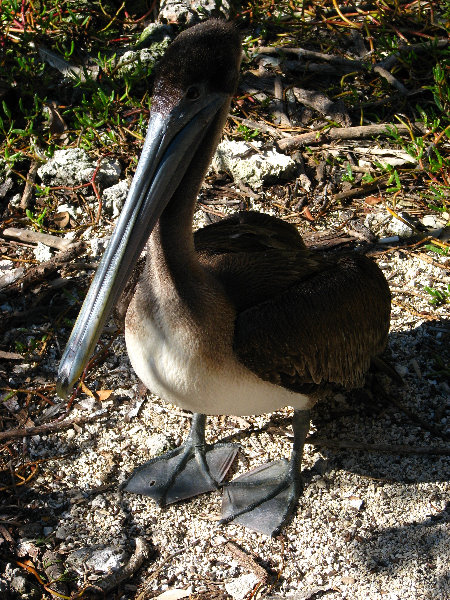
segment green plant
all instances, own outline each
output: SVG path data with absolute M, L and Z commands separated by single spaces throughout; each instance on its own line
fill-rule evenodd
M 257 137 L 259 133 L 259 129 L 252 129 L 242 124 L 238 124 L 237 131 L 241 134 L 245 141 L 250 141 L 256 137 Z
M 424 285 L 424 290 L 431 296 L 430 303 L 435 306 L 440 306 L 449 302 L 450 300 L 450 284 L 448 284 L 447 289 L 442 291 Z
M 346 181 L 353 182 L 355 179 L 355 177 L 352 170 L 352 166 L 349 164 L 347 164 L 345 168 L 346 168 L 346 173 L 341 176 L 342 181 Z
M 31 222 L 41 231 L 42 231 L 43 226 L 43 222 L 47 213 L 47 208 L 45 207 L 40 213 L 40 214 L 36 216 L 30 209 L 26 209 L 26 215 Z
M 448 256 L 449 254 L 449 249 L 447 248 L 441 248 L 433 244 L 428 244 L 424 247 L 428 250 L 434 252 L 443 256 Z

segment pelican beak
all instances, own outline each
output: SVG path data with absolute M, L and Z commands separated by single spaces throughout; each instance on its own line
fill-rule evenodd
M 57 393 L 64 398 L 70 393 L 76 381 L 80 376 L 90 356 L 93 352 L 107 318 L 118 299 L 159 217 L 185 175 L 207 129 L 227 99 L 224 94 L 215 93 L 194 102 L 183 97 L 167 115 L 156 112 L 151 114 L 143 150 L 124 206 L 112 236 L 89 289 L 60 362 L 57 381 Z

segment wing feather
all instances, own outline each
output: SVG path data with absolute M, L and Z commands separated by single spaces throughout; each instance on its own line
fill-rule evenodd
M 299 281 L 281 294 L 238 313 L 235 325 L 234 350 L 240 361 L 261 378 L 297 391 L 305 393 L 317 386 L 331 383 L 354 387 L 360 385 L 373 357 L 381 353 L 386 346 L 390 311 L 390 295 L 388 286 L 380 270 L 370 259 L 356 254 L 337 259 L 325 269 Z

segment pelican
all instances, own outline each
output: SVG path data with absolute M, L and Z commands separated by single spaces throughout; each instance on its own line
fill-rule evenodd
M 355 254 L 328 258 L 307 248 L 295 227 L 277 218 L 255 212 L 242 212 L 193 233 L 192 224 L 197 195 L 219 140 L 237 86 L 241 56 L 240 36 L 233 25 L 220 20 L 210 20 L 178 34 L 162 59 L 157 72 L 147 135 L 125 206 L 89 290 L 61 360 L 58 375 L 58 393 L 65 397 L 75 384 L 95 346 L 107 317 L 121 296 L 126 298 L 125 337 L 128 354 L 135 372 L 147 388 L 165 400 L 193 413 L 190 432 L 183 445 L 136 468 L 124 490 L 153 497 L 161 506 L 211 490 L 223 488 L 222 522 L 234 520 L 249 528 L 272 536 L 281 530 L 294 511 L 302 490 L 301 467 L 304 442 L 310 426 L 310 409 L 330 386 L 360 387 L 372 361 L 385 349 L 390 317 L 390 291 L 381 270 L 367 257 Z M 294 407 L 292 457 L 269 463 L 227 482 L 224 478 L 237 452 L 236 444 L 205 445 L 205 415 L 251 415 L 274 411 L 286 406 Z M 139 277 L 135 268 L 145 244 L 147 248 L 145 264 Z

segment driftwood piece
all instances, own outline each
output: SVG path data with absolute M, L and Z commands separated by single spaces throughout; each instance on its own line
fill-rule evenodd
M 50 423 L 32 427 L 11 429 L 6 431 L 0 432 L 0 442 L 7 440 L 33 436 L 38 435 L 45 435 L 53 433 L 95 421 L 103 417 L 107 414 L 106 410 L 86 417 L 74 418 L 74 419 Z
M 333 102 L 325 95 L 321 92 L 294 87 L 293 90 L 296 100 L 305 106 L 310 107 L 324 115 L 328 116 L 341 125 L 347 127 L 351 125 L 351 119 L 343 101 Z
M 46 279 L 63 265 L 69 262 L 84 251 L 85 247 L 84 242 L 77 242 L 68 249 L 55 256 L 51 259 L 29 269 L 25 273 L 20 279 L 5 286 L 2 290 L 2 295 L 7 297 L 22 293 L 30 287 Z
M 17 239 L 23 242 L 40 243 L 62 251 L 69 249 L 74 244 L 73 240 L 64 239 L 53 235 L 47 234 L 33 230 L 14 228 L 8 228 L 2 231 L 2 236 L 9 238 Z
M 65 570 L 61 556 L 50 550 L 47 550 L 42 557 L 42 562 L 44 570 L 49 582 L 47 585 L 52 594 L 54 594 L 57 598 L 58 596 L 68 597 L 68 585 L 62 580 Z
M 32 161 L 29 169 L 23 194 L 22 195 L 20 203 L 20 207 L 25 210 L 29 207 L 33 189 L 34 184 L 37 172 L 40 163 L 37 161 Z
M 316 446 L 339 449 L 349 449 L 396 454 L 401 454 L 408 455 L 412 454 L 427 455 L 450 455 L 450 447 L 416 446 L 401 445 L 381 444 L 367 444 L 362 442 L 333 440 L 323 439 L 314 437 L 306 438 L 306 443 Z
M 262 566 L 257 563 L 255 559 L 246 552 L 245 552 L 235 543 L 231 541 L 227 541 L 223 546 L 224 550 L 230 555 L 246 570 L 248 570 L 254 573 L 261 583 L 265 583 L 268 579 L 268 573 Z
M 394 129 L 400 134 L 407 134 L 410 130 L 408 126 L 399 124 L 377 124 L 362 126 L 337 128 L 333 128 L 323 133 L 317 132 L 311 132 L 276 141 L 280 151 L 294 150 L 305 145 L 318 144 L 335 140 L 341 140 L 364 139 L 376 136 L 389 136 L 387 128 L 390 127 Z M 412 128 L 423 134 L 426 130 L 425 126 L 421 123 L 415 123 Z
M 136 540 L 136 546 L 134 554 L 130 558 L 128 562 L 120 571 L 114 572 L 107 576 L 97 583 L 88 586 L 83 591 L 96 592 L 101 594 L 110 593 L 123 582 L 132 577 L 139 569 L 142 565 L 144 561 L 148 559 L 150 555 L 150 549 L 144 538 L 138 537 Z

